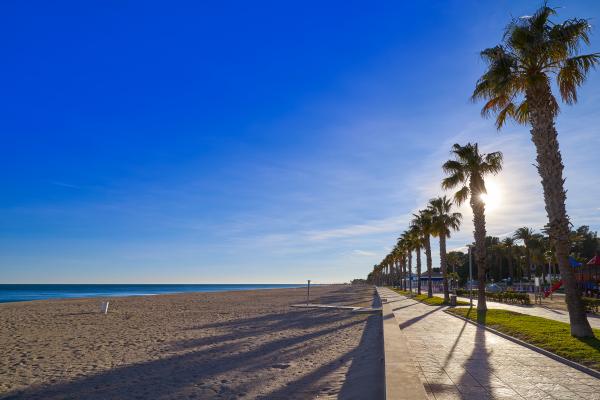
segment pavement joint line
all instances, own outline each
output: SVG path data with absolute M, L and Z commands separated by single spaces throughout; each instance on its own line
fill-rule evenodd
M 462 320 L 470 323 L 475 326 L 480 327 L 490 332 L 527 348 L 557 361 L 580 371 L 598 379 L 600 379 L 600 372 L 568 359 L 524 341 L 494 329 L 482 324 L 480 324 L 467 318 L 454 314 L 445 310 L 441 310 L 445 313 Z

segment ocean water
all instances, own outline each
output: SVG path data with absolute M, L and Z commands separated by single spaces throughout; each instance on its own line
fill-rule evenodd
M 0 303 L 50 299 L 125 296 L 152 295 L 190 292 L 217 292 L 224 291 L 305 287 L 305 284 L 0 284 Z

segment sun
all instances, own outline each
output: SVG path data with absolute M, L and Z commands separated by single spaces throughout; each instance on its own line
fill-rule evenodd
M 496 181 L 492 180 L 488 180 L 485 182 L 487 193 L 481 195 L 481 199 L 484 203 L 487 211 L 493 211 L 497 209 L 501 205 L 502 201 L 502 192 L 500 187 Z

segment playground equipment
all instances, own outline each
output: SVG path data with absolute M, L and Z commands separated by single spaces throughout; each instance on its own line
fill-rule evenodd
M 563 282 L 561 279 L 560 281 L 556 282 L 551 288 L 547 289 L 544 293 L 544 298 L 546 298 L 551 295 L 551 294 L 562 286 Z

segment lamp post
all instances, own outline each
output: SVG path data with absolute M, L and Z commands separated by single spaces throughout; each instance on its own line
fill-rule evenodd
M 470 300 L 470 304 L 471 308 L 473 306 L 473 302 L 472 279 L 472 245 L 467 245 L 468 249 L 469 265 L 469 286 Z
M 409 276 L 409 289 L 412 294 L 413 289 L 412 291 L 412 268 L 408 268 Z

